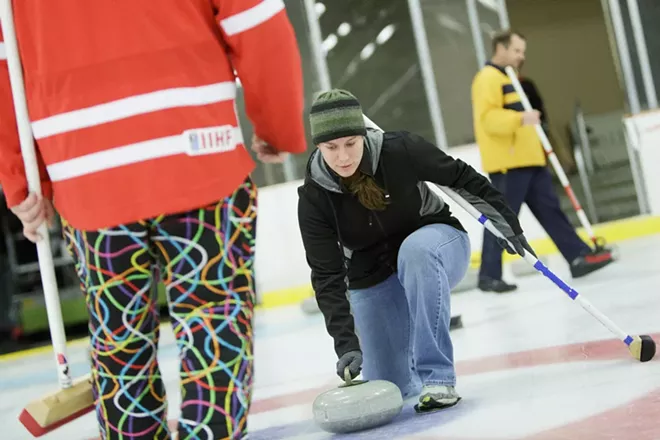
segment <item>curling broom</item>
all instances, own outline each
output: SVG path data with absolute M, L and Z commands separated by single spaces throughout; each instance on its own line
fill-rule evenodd
M 596 237 L 592 227 L 580 203 L 577 198 L 563 169 L 554 151 L 546 134 L 540 124 L 535 124 L 535 128 L 544 150 L 558 177 L 576 213 L 581 224 L 593 243 L 596 252 L 604 251 L 604 239 L 601 237 Z M 525 111 L 532 111 L 533 109 L 522 87 L 514 70 L 511 66 L 506 66 L 505 70 L 513 86 L 519 97 Z
M 650 361 L 656 353 L 656 345 L 653 339 L 648 335 L 632 336 L 626 333 L 574 289 L 562 280 L 538 259 L 529 252 L 525 252 L 521 257 L 557 286 L 573 300 L 580 304 L 584 309 L 624 343 L 633 357 L 642 362 Z M 469 214 L 477 220 L 489 231 L 497 237 L 506 241 L 512 249 L 516 249 L 493 224 L 490 220 L 450 188 L 440 185 L 436 185 L 449 197 L 465 210 Z M 383 131 L 376 124 L 367 117 L 363 116 L 367 126 Z
M 45 222 L 37 230 L 42 239 L 36 243 L 40 270 L 50 331 L 57 367 L 60 390 L 29 403 L 20 414 L 19 420 L 31 434 L 38 437 L 92 410 L 94 406 L 94 400 L 91 383 L 88 377 L 84 377 L 74 382 L 71 377 L 66 348 L 66 340 L 54 267 L 50 244 L 48 227 Z M 0 0 L 0 19 L 4 36 L 8 67 L 21 150 L 25 168 L 29 191 L 41 197 L 42 193 L 33 136 L 27 109 L 22 68 L 16 37 L 11 0 Z

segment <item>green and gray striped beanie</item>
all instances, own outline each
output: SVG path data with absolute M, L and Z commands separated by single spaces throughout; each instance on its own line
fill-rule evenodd
M 361 135 L 366 135 L 366 130 L 361 105 L 355 96 L 347 91 L 339 89 L 335 89 L 320 93 L 311 107 L 310 116 L 311 134 L 314 145 L 340 138 L 348 136 Z

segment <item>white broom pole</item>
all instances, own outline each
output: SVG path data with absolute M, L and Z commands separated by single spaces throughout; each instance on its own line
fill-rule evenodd
M 636 339 L 625 332 L 573 288 L 563 281 L 530 252 L 526 252 L 522 258 L 556 285 L 570 298 L 578 303 L 590 314 L 628 346 L 631 346 Z M 497 237 L 506 241 L 512 250 L 516 248 L 513 245 L 494 225 L 491 220 L 484 215 L 471 204 L 460 196 L 454 191 L 446 186 L 436 185 L 450 198 L 453 200 L 488 230 Z M 372 128 L 382 131 L 374 122 L 370 120 L 367 116 L 363 115 L 366 125 Z
M 12 0 L 1 0 L 0 21 L 2 26 L 10 80 L 18 131 L 21 149 L 29 191 L 38 195 L 42 196 L 39 171 L 34 142 L 27 108 L 22 67 L 18 47 L 13 17 Z M 36 245 L 51 337 L 56 361 L 58 368 L 58 377 L 61 388 L 71 387 L 72 383 L 66 350 L 66 340 L 57 284 L 47 225 L 45 221 L 38 229 L 38 233 L 42 238 Z
M 581 205 L 578 200 L 562 167 L 554 151 L 546 134 L 540 124 L 536 124 L 535 128 L 546 154 L 554 169 L 566 193 L 569 198 L 581 224 L 597 249 L 599 246 L 592 227 Z M 532 111 L 533 109 L 519 81 L 516 73 L 511 66 L 506 66 L 505 69 L 520 99 L 525 111 Z

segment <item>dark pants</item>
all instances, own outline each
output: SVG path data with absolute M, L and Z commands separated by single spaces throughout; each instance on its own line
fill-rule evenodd
M 0 252 L 0 343 L 2 343 L 4 338 L 8 339 L 15 324 L 13 313 L 13 299 L 15 291 L 15 286 L 12 273 L 8 261 L 8 257 L 6 253 Z M 2 237 L 0 234 L 0 240 Z
M 179 352 L 182 405 L 178 427 L 179 439 L 241 439 L 247 434 L 247 416 L 251 400 L 253 365 L 253 343 L 252 320 L 255 297 L 253 268 L 256 225 L 256 188 L 248 181 L 231 196 L 205 207 L 174 215 L 166 215 L 134 223 L 96 231 L 79 231 L 64 222 L 64 232 L 85 292 L 89 318 L 93 386 L 96 397 L 96 410 L 102 440 L 129 439 L 163 440 L 171 438 L 167 422 L 167 402 L 163 380 L 158 365 L 159 318 L 154 285 L 157 280 L 152 269 L 156 267 L 166 288 L 173 328 Z
M 552 177 L 547 167 L 529 167 L 510 170 L 505 173 L 494 173 L 489 175 L 493 185 L 502 193 L 511 209 L 518 215 L 523 203 L 526 203 L 534 215 L 553 241 L 565 259 L 570 262 L 590 249 L 580 238 L 561 209 L 559 200 L 552 185 Z M 482 251 L 482 261 L 480 271 L 480 278 L 502 279 L 502 248 L 490 232 L 484 229 L 484 237 Z

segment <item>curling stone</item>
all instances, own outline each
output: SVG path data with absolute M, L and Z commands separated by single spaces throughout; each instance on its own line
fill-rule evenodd
M 317 302 L 315 297 L 310 297 L 306 298 L 301 302 L 301 306 L 303 313 L 311 315 L 314 315 L 320 313 L 320 309 Z
M 403 409 L 403 399 L 399 388 L 389 381 L 379 380 L 370 381 L 352 380 L 347 366 L 344 375 L 345 383 L 335 389 L 327 391 L 316 398 L 313 404 L 313 413 L 316 424 L 325 431 L 333 433 L 347 433 L 370 429 L 390 423 Z
M 454 330 L 458 329 L 463 328 L 462 315 L 455 315 L 450 318 L 450 327 L 449 325 L 450 330 Z

